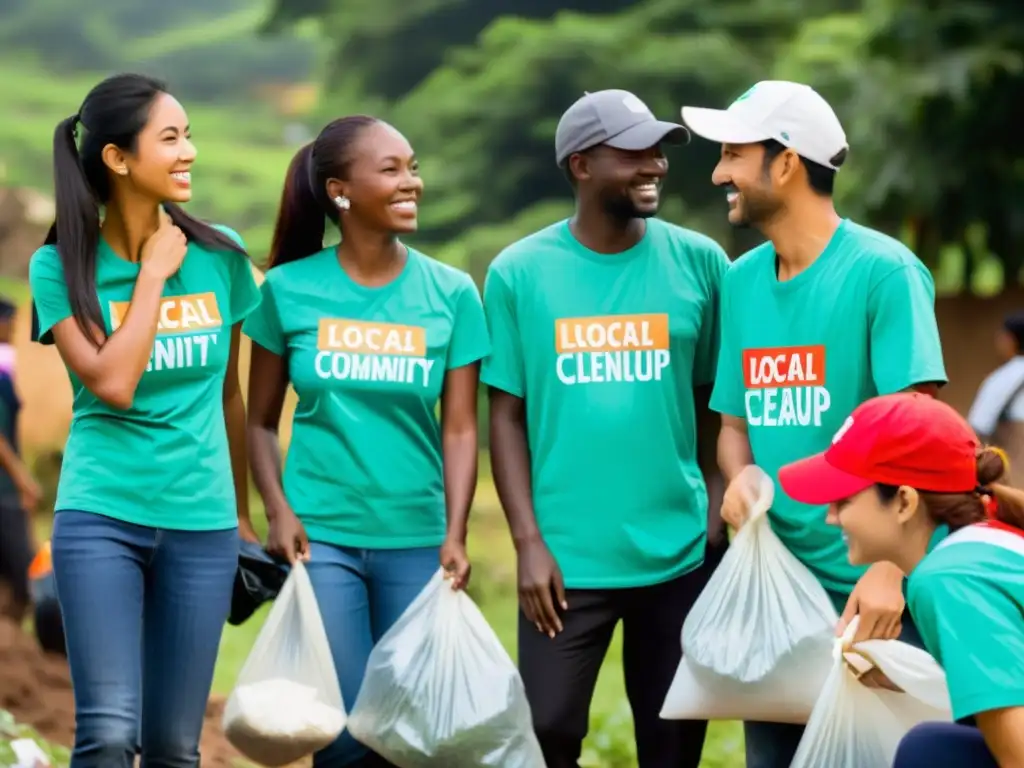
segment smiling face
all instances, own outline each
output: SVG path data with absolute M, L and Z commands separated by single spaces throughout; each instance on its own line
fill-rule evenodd
M 776 158 L 765 168 L 765 147 L 760 144 L 723 144 L 721 150 L 721 156 L 712 176 L 713 183 L 724 189 L 729 208 L 728 219 L 731 224 L 738 227 L 761 227 L 779 213 L 784 207 L 783 201 L 773 186 L 770 169 L 771 165 L 781 158 Z
M 613 217 L 624 219 L 653 217 L 658 212 L 661 186 L 668 170 L 668 163 L 659 144 L 645 150 L 631 151 L 600 145 L 570 159 L 580 186 L 589 185 L 606 212 Z
M 350 201 L 346 218 L 355 218 L 370 229 L 396 233 L 414 232 L 417 228 L 418 203 L 423 191 L 423 182 L 419 175 L 419 164 L 409 143 L 401 133 L 386 123 L 376 122 L 361 130 L 351 146 L 347 164 L 347 179 L 332 178 L 327 181 L 328 193 L 332 199 L 342 194 Z
M 160 93 L 155 98 L 149 112 L 147 122 L 138 135 L 133 148 L 125 151 L 109 143 L 103 150 L 103 161 L 112 174 L 130 186 L 133 192 L 158 202 L 184 203 L 190 201 L 192 194 L 190 171 L 197 154 L 191 139 L 187 115 L 180 103 L 167 93 Z
M 858 494 L 830 505 L 827 514 L 827 523 L 841 527 L 849 552 L 849 562 L 854 565 L 862 565 L 885 561 L 899 561 L 906 537 L 906 524 L 917 512 L 920 500 L 917 490 L 904 486 L 900 487 L 893 498 L 887 499 L 880 494 L 877 486 L 872 486 Z

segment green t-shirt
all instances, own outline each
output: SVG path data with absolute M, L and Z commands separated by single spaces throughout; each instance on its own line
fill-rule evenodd
M 924 558 L 908 579 L 908 606 L 927 650 L 943 668 L 946 674 L 954 720 L 1003 707 L 1024 706 L 1024 539 L 1020 534 L 979 526 L 969 526 L 950 535 Z
M 385 286 L 370 288 L 355 283 L 340 266 L 333 246 L 309 257 L 270 269 L 262 288 L 263 301 L 242 329 L 259 346 L 287 359 L 290 379 L 298 398 L 283 479 L 285 495 L 311 539 L 341 546 L 380 549 L 438 546 L 443 540 L 446 526 L 441 430 L 436 411 L 447 371 L 478 362 L 491 351 L 479 292 L 468 275 L 409 248 L 406 266 L 397 278 Z
M 534 510 L 541 535 L 557 561 L 569 588 L 625 588 L 662 583 L 699 566 L 703 561 L 707 528 L 707 493 L 696 455 L 696 421 L 692 387 L 712 381 L 718 346 L 718 297 L 720 283 L 729 263 L 724 251 L 711 239 L 656 219 L 648 219 L 644 238 L 625 252 L 609 255 L 592 252 L 577 241 L 564 220 L 511 245 L 492 262 L 483 295 L 494 347 L 481 375 L 485 384 L 525 399 L 530 450 Z
M 934 281 L 925 266 L 899 241 L 845 219 L 819 258 L 795 278 L 780 282 L 776 274 L 776 255 L 771 241 L 762 244 L 733 263 L 723 283 L 721 351 L 711 404 L 720 413 L 746 419 L 754 462 L 776 479 L 780 466 L 825 450 L 846 418 L 860 403 L 875 396 L 900 391 L 919 383 L 946 381 L 934 309 Z M 798 504 L 778 488 L 770 518 L 774 530 L 796 557 L 811 569 L 827 589 L 848 594 L 865 569 L 850 565 L 840 529 L 826 524 L 826 508 Z
M 55 509 L 93 512 L 134 524 L 175 530 L 219 530 L 237 525 L 234 485 L 224 419 L 223 387 L 230 351 L 231 331 L 260 301 L 248 258 L 234 251 L 210 251 L 191 242 L 179 272 L 165 283 L 158 330 L 150 362 L 138 385 L 131 409 L 115 409 L 98 398 L 69 370 L 73 393 L 73 415 L 61 471 Z M 32 295 L 39 321 L 38 338 L 42 344 L 53 344 L 52 327 L 71 316 L 67 287 L 56 247 L 44 245 L 32 256 L 29 273 Z M 120 258 L 101 240 L 97 254 L 97 290 L 108 333 L 114 333 L 127 310 L 141 266 Z M 218 228 L 240 243 L 239 235 L 226 228 Z

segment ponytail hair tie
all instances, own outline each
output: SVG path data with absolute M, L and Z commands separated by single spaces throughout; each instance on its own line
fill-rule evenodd
M 987 446 L 987 449 L 999 457 L 1003 466 L 1003 476 L 1010 474 L 1010 460 L 1008 455 L 1002 448 L 995 446 Z

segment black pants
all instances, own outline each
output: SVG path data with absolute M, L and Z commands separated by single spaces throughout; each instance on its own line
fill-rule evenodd
M 626 691 L 633 715 L 639 768 L 699 768 L 708 722 L 665 720 L 658 717 L 681 658 L 681 629 L 686 616 L 720 559 L 723 547 L 709 550 L 704 566 L 669 582 L 642 588 L 566 591 L 569 610 L 561 615 L 564 629 L 553 639 L 541 633 L 519 612 L 519 666 L 531 707 L 534 725 L 548 768 L 577 768 L 588 726 L 590 705 L 599 673 L 618 622 L 623 621 L 623 662 Z
M 4 583 L 9 590 L 15 606 L 9 608 L 13 616 L 19 616 L 30 601 L 28 571 L 34 554 L 30 536 L 28 519 L 17 498 L 0 497 L 0 582 Z

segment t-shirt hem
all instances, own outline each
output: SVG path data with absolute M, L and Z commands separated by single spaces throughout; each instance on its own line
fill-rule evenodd
M 876 385 L 880 395 L 894 394 L 908 389 L 917 385 L 933 383 L 937 384 L 941 387 L 949 383 L 946 372 L 940 369 L 927 371 L 890 384 L 884 387 Z
M 389 537 L 369 536 L 333 531 L 307 525 L 306 530 L 309 540 L 321 543 L 350 548 L 388 550 L 433 547 L 440 547 L 444 540 L 444 533 L 415 536 Z
M 55 343 L 52 333 L 53 328 L 58 324 L 71 317 L 73 317 L 73 313 L 70 311 L 56 318 L 51 322 L 44 324 L 41 319 L 39 320 L 38 335 L 37 334 L 38 343 L 45 345 L 51 345 Z
M 448 361 L 446 368 L 448 370 L 456 369 L 467 366 L 485 359 L 489 355 L 489 350 L 482 353 L 475 353 L 458 358 L 453 359 Z
M 1024 706 L 1024 691 L 1018 689 L 1004 692 L 986 692 L 961 699 L 953 705 L 952 710 L 953 720 L 959 720 L 992 710 L 1010 707 Z
M 279 345 L 269 342 L 265 339 L 257 335 L 253 335 L 251 332 L 247 332 L 243 323 L 242 334 L 248 336 L 252 343 L 254 343 L 262 347 L 273 354 L 279 356 L 283 356 L 285 351 L 285 345 Z
M 647 573 L 634 575 L 626 577 L 600 578 L 581 578 L 577 579 L 563 572 L 563 580 L 566 589 L 580 590 L 603 589 L 625 589 L 649 587 L 659 585 L 687 574 L 701 567 L 704 563 L 704 557 L 702 556 L 694 560 L 688 560 L 668 571 L 663 571 L 656 574 Z
M 261 298 L 258 294 L 246 304 L 243 309 L 237 312 L 233 312 L 230 322 L 231 327 L 239 323 L 242 322 L 258 307 L 261 302 Z
M 746 419 L 746 414 L 744 408 L 732 408 L 726 405 L 712 401 L 709 404 L 709 409 L 720 414 Z
M 167 524 L 166 520 L 173 517 L 174 512 L 168 514 L 167 518 L 158 518 L 128 514 L 124 514 L 107 510 L 101 512 L 91 508 L 89 504 L 59 503 L 55 508 L 55 515 L 64 512 L 81 512 L 101 516 L 120 522 L 147 528 L 191 532 L 218 531 L 236 529 L 238 525 L 236 513 L 232 512 L 231 516 L 211 523 L 175 519 L 173 525 Z
M 484 385 L 498 389 L 517 397 L 524 398 L 524 387 L 511 383 L 509 380 L 494 376 L 482 375 L 480 380 Z

